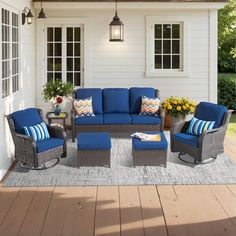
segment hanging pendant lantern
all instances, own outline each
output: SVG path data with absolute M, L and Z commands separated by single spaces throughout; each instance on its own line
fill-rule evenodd
M 114 16 L 112 21 L 109 26 L 110 40 L 108 41 L 113 42 L 123 42 L 124 40 L 124 25 L 118 16 L 117 11 L 117 1 L 115 1 L 116 5 L 115 16 Z
M 46 18 L 46 14 L 45 14 L 43 9 L 42 2 L 41 3 L 41 9 L 38 16 L 38 19 L 45 19 Z

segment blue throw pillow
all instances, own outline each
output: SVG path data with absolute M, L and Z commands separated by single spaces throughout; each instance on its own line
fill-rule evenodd
M 50 138 L 50 136 L 46 125 L 45 122 L 42 122 L 36 125 L 27 127 L 25 125 L 24 130 L 26 135 L 32 137 L 32 139 L 36 142 L 40 140 L 42 140 Z
M 205 131 L 213 129 L 214 125 L 215 125 L 215 121 L 208 121 L 200 120 L 194 117 L 191 120 L 190 124 L 186 132 L 186 133 L 191 134 L 198 136 L 202 134 Z

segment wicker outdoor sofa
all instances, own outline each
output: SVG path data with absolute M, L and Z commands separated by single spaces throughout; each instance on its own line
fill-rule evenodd
M 138 132 L 151 131 L 164 131 L 164 118 L 165 114 L 163 108 L 159 108 L 158 116 L 149 116 L 139 115 L 141 104 L 141 99 L 143 95 L 152 98 L 159 97 L 159 90 L 152 88 L 132 88 L 128 89 L 124 88 L 109 88 L 105 89 L 95 88 L 83 88 L 75 91 L 74 98 L 77 99 L 84 99 L 92 96 L 92 98 L 95 117 L 76 117 L 76 113 L 74 107 L 72 106 L 71 114 L 72 134 L 72 140 L 74 143 L 77 132 L 97 132 L 95 131 L 104 132 L 133 132 L 140 131 Z

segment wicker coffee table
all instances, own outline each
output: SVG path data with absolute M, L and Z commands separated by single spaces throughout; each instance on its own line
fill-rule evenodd
M 105 132 L 86 132 L 82 133 L 79 133 L 77 137 L 77 144 L 78 156 L 79 166 L 106 166 L 110 167 L 110 159 L 111 141 L 109 133 Z
M 167 159 L 167 153 L 168 143 L 165 136 L 163 132 L 147 132 L 147 134 L 157 134 L 159 133 L 161 137 L 161 141 L 141 141 L 140 139 L 136 138 L 132 138 L 132 150 L 134 168 L 136 166 L 161 166 L 166 167 Z

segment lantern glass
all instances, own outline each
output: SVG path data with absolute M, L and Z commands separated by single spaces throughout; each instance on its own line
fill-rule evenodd
M 27 24 L 30 24 L 28 25 L 32 24 L 32 17 L 27 17 Z

